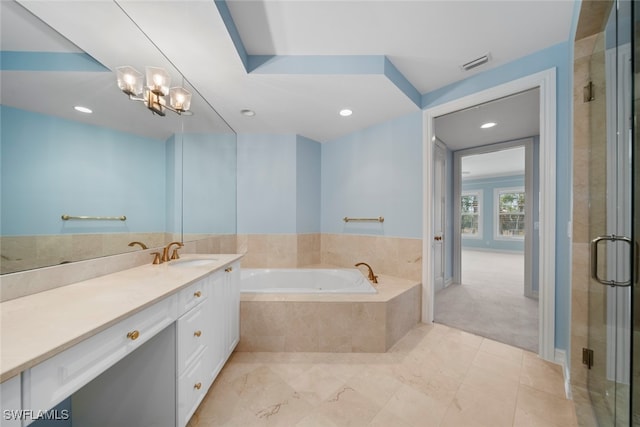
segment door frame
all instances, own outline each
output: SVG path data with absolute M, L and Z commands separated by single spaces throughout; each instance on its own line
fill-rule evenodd
M 435 240 L 435 233 L 438 228 L 436 222 L 437 216 L 434 215 L 433 227 L 434 239 L 432 242 L 432 248 L 439 244 L 440 248 L 441 265 L 442 279 L 442 283 L 438 283 L 440 279 L 435 276 L 437 270 L 434 263 L 434 281 L 435 290 L 444 289 L 448 284 L 445 279 L 446 271 L 446 254 L 448 245 L 448 241 L 450 237 L 446 235 L 447 227 L 447 206 L 446 199 L 451 196 L 447 195 L 446 186 L 447 162 L 447 150 L 446 145 L 437 138 L 433 146 L 434 152 L 434 162 L 437 162 L 435 151 L 440 151 L 443 157 L 439 180 L 435 176 L 438 168 L 434 168 L 434 198 L 433 203 L 434 209 L 441 209 L 441 223 L 440 225 L 441 233 L 439 242 Z M 435 191 L 439 182 L 441 197 L 439 201 L 435 199 L 436 194 Z M 434 262 L 435 264 L 436 254 L 434 250 Z
M 555 361 L 555 298 L 556 204 L 556 67 L 549 69 L 480 91 L 424 110 L 423 115 L 423 224 L 422 307 L 422 322 L 433 323 L 434 306 L 433 265 L 431 245 L 433 238 L 433 196 L 432 192 L 433 168 L 434 121 L 436 117 L 534 88 L 540 88 L 540 114 L 539 169 L 545 173 L 540 173 L 539 228 L 540 237 L 539 246 L 539 356 L 546 360 Z
M 524 270 L 523 293 L 528 298 L 538 298 L 538 293 L 533 291 L 532 283 L 533 249 L 534 233 L 538 231 L 534 228 L 533 215 L 533 187 L 533 138 L 529 137 L 511 141 L 486 145 L 460 150 L 454 152 L 453 171 L 453 198 L 454 202 L 453 215 L 453 283 L 461 283 L 462 262 L 461 257 L 462 246 L 461 223 L 461 209 L 459 201 L 462 195 L 461 162 L 462 157 L 489 153 L 517 147 L 524 147 L 525 155 L 524 187 L 525 191 L 525 226 L 526 234 L 524 240 Z M 495 204 L 493 194 L 482 202 Z

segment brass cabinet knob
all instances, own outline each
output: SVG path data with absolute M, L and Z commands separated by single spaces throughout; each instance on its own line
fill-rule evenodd
M 198 298 L 201 297 L 202 294 L 201 291 L 196 291 L 194 294 L 194 296 Z
M 232 272 L 233 270 L 234 269 L 230 266 L 231 267 L 227 267 L 225 270 L 225 272 Z
M 198 330 L 194 332 L 194 336 L 199 337 L 201 336 L 202 332 L 199 330 Z
M 138 330 L 135 330 L 128 333 L 127 334 L 127 338 L 131 339 L 132 340 L 136 340 L 139 336 L 140 334 Z
M 194 388 L 199 390 L 199 388 L 200 390 L 202 386 L 201 382 L 199 382 L 195 384 L 194 387 Z

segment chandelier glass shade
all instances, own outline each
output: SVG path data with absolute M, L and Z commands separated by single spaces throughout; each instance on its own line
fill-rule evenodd
M 130 66 L 116 67 L 118 87 L 133 100 L 144 102 L 145 106 L 154 113 L 165 117 L 165 111 L 169 110 L 178 114 L 182 114 L 189 111 L 192 94 L 182 87 L 176 87 L 170 88 L 171 78 L 167 71 L 158 67 L 145 67 L 146 81 L 143 83 L 143 74 L 139 72 L 134 68 Z M 167 105 L 166 96 L 169 95 L 169 105 Z

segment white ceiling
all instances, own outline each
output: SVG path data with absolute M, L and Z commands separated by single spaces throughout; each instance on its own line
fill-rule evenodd
M 493 68 L 569 39 L 574 2 L 569 0 L 448 1 L 318 0 L 260 1 L 230 0 L 226 3 L 242 43 L 241 51 L 214 1 L 191 0 L 152 2 L 136 0 L 100 1 L 56 1 L 20 0 L 24 5 L 81 49 L 112 70 L 118 65 L 133 65 L 140 69 L 158 59 L 156 47 L 172 61 L 167 66 L 178 70 L 237 133 L 295 133 L 323 142 L 389 119 L 420 111 L 420 102 L 413 99 L 382 71 L 342 69 L 341 61 L 368 55 L 387 59 L 419 95 Z M 242 46 L 248 55 L 283 55 L 285 59 L 311 55 L 322 62 L 331 54 L 338 68 L 297 70 L 292 68 L 266 72 L 260 69 L 250 72 L 244 67 Z M 486 53 L 492 54 L 490 63 L 464 73 L 458 66 Z M 23 49 L 32 37 L 36 45 L 39 32 L 19 28 L 15 33 Z M 343 107 L 350 107 L 355 113 L 346 119 L 336 113 Z M 257 114 L 251 118 L 239 114 L 245 107 L 254 110 Z M 65 46 L 41 46 L 41 50 L 56 50 Z
M 525 147 L 516 147 L 492 152 L 465 156 L 461 158 L 461 171 L 463 180 L 502 176 L 524 175 L 525 169 Z

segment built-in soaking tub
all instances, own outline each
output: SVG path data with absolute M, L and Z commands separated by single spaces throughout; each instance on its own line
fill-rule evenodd
M 241 274 L 240 341 L 236 351 L 266 352 L 385 352 L 420 321 L 421 305 L 421 284 L 410 280 L 387 276 L 380 276 L 375 289 L 360 270 L 335 268 L 283 269 L 243 269 Z
M 294 293 L 299 294 L 314 293 L 376 294 L 376 290 L 358 269 L 243 269 L 241 275 L 241 292 L 268 293 Z

